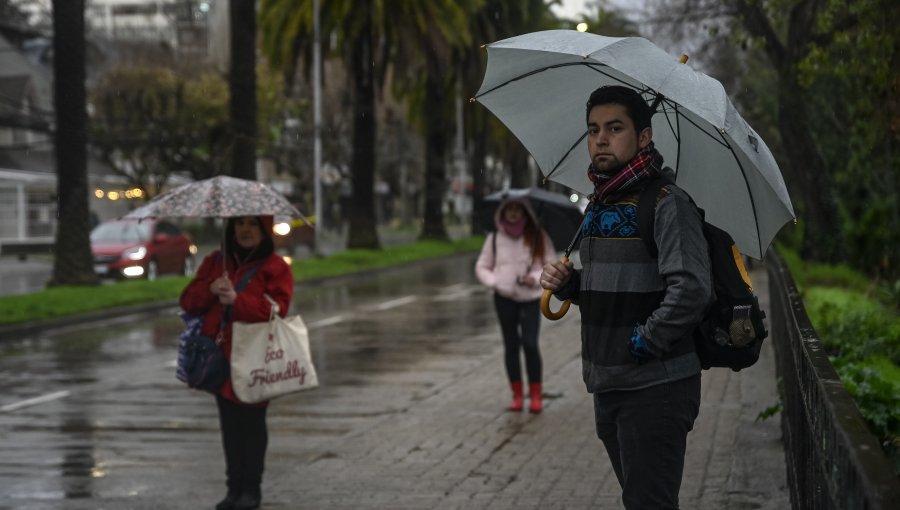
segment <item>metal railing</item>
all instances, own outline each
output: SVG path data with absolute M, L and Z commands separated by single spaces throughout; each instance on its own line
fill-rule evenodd
M 868 429 L 854 402 L 841 382 L 810 322 L 795 284 L 782 258 L 771 251 L 766 258 L 771 302 L 770 324 L 777 365 L 777 372 L 783 383 L 782 429 L 792 505 L 794 509 L 809 510 L 895 509 L 900 505 L 900 483 L 877 440 Z

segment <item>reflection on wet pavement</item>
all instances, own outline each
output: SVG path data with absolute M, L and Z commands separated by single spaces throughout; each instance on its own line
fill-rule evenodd
M 209 395 L 185 389 L 175 378 L 173 361 L 182 324 L 174 309 L 75 327 L 0 347 L 0 385 L 7 389 L 0 400 L 0 408 L 62 391 L 70 392 L 52 400 L 0 413 L 0 508 L 34 509 L 57 508 L 60 499 L 67 500 L 66 508 L 195 508 L 220 496 L 222 464 L 215 407 Z M 501 347 L 496 340 L 498 332 L 489 294 L 476 282 L 472 273 L 474 255 L 417 264 L 403 269 L 316 285 L 298 284 L 291 312 L 300 312 L 310 328 L 311 347 L 322 387 L 274 401 L 271 407 L 269 465 L 294 464 L 330 455 L 318 445 L 351 432 L 369 421 L 398 412 L 427 397 Z M 189 501 L 185 495 L 200 491 L 201 500 Z

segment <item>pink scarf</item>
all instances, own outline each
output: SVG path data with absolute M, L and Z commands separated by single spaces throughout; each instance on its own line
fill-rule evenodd
M 520 220 L 514 223 L 510 223 L 503 220 L 500 221 L 501 226 L 506 234 L 513 238 L 517 238 L 523 235 L 526 222 L 526 218 L 522 217 Z

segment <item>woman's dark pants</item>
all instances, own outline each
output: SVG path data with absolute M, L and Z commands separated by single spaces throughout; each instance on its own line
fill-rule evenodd
M 240 405 L 217 394 L 216 398 L 219 414 L 219 418 L 226 463 L 227 484 L 230 491 L 245 492 L 259 492 L 261 484 L 268 439 L 266 421 L 266 407 Z
M 542 362 L 538 346 L 538 340 L 540 325 L 540 317 L 539 300 L 524 302 L 519 302 L 500 296 L 495 292 L 494 297 L 495 305 L 502 332 L 505 350 L 505 364 L 508 377 L 511 382 L 518 382 L 522 381 L 520 358 L 520 350 L 524 352 L 526 368 L 529 383 L 542 383 Z
M 627 510 L 648 509 L 677 509 L 686 449 L 686 438 L 698 414 L 700 401 L 700 375 L 639 390 L 594 393 L 595 418 L 597 434 L 604 444 L 623 492 L 623 504 Z

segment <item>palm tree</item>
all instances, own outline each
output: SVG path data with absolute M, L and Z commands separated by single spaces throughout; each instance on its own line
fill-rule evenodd
M 422 239 L 445 240 L 449 237 L 444 224 L 443 203 L 446 190 L 447 159 L 450 138 L 449 134 L 454 132 L 453 108 L 456 100 L 457 66 L 459 49 L 469 44 L 471 39 L 467 18 L 480 10 L 483 0 L 404 2 L 406 16 L 399 18 L 394 14 L 394 23 L 388 25 L 387 37 L 393 50 L 392 54 L 399 95 L 410 97 L 413 103 L 412 113 L 420 119 L 424 131 L 426 148 L 425 197 Z
M 452 122 L 446 121 L 453 96 L 447 92 L 451 79 L 447 45 L 468 41 L 468 31 L 465 24 L 466 6 L 480 4 L 481 0 L 469 0 L 461 4 L 452 0 L 433 0 L 426 2 L 418 0 L 332 0 L 321 4 L 322 48 L 343 58 L 353 85 L 353 154 L 352 159 L 353 197 L 349 214 L 348 248 L 377 248 L 379 244 L 375 229 L 374 199 L 373 192 L 377 130 L 375 120 L 375 92 L 383 84 L 389 61 L 397 68 L 414 71 L 423 81 L 428 107 L 424 123 L 427 142 L 426 225 L 423 236 L 446 238 L 440 206 L 445 185 L 446 133 Z M 260 23 L 263 28 L 263 49 L 274 66 L 291 69 L 299 55 L 308 53 L 312 43 L 313 20 L 311 0 L 261 0 Z M 401 93 L 410 93 L 412 88 L 400 85 Z M 336 44 L 330 47 L 333 33 Z
M 323 3 L 320 17 L 323 53 L 336 54 L 343 58 L 352 87 L 353 124 L 351 168 L 353 196 L 349 203 L 348 220 L 348 248 L 376 249 L 380 247 L 376 229 L 373 185 L 374 181 L 376 128 L 375 117 L 375 87 L 378 76 L 373 65 L 376 36 L 374 12 L 377 6 L 370 1 L 334 0 Z M 301 53 L 309 54 L 313 45 L 313 0 L 262 0 L 259 11 L 263 50 L 273 68 L 294 69 Z
M 256 78 L 256 21 L 255 0 L 229 0 L 229 8 L 231 32 L 231 61 L 229 77 L 230 97 L 230 109 L 232 132 L 232 162 L 231 174 L 236 177 L 252 180 L 256 180 L 256 147 L 257 125 Z
M 471 43 L 457 54 L 458 66 L 462 71 L 463 88 L 470 95 L 474 95 L 481 83 L 486 65 L 486 52 L 482 45 L 516 35 L 544 29 L 557 28 L 557 22 L 544 0 L 527 0 L 519 2 L 509 2 L 505 0 L 487 0 L 477 13 L 470 17 Z M 527 152 L 506 128 L 491 129 L 500 123 L 481 105 L 474 105 L 466 109 L 466 123 L 471 150 L 469 167 L 473 176 L 473 200 L 472 233 L 484 231 L 482 220 L 483 199 L 486 191 L 484 166 L 489 144 L 493 144 L 493 150 L 507 155 L 505 159 L 521 161 L 510 165 L 515 170 L 527 164 Z
M 58 204 L 58 223 L 56 236 L 54 264 L 51 285 L 74 285 L 97 284 L 98 280 L 93 270 L 89 238 L 90 228 L 88 198 L 87 159 L 87 118 L 86 107 L 85 64 L 84 0 L 53 0 L 54 97 L 56 114 L 55 145 Z

